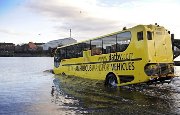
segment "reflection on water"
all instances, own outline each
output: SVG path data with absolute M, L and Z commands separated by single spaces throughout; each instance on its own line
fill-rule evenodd
M 56 107 L 55 105 L 51 103 L 51 96 L 49 92 L 51 91 L 52 82 L 53 78 L 53 75 L 47 72 L 42 72 L 45 70 L 51 69 L 53 65 L 53 58 L 45 57 L 7 57 L 0 57 L 0 115 L 12 115 L 10 114 L 17 115 L 35 115 L 39 114 L 41 115 L 53 113 L 59 113 L 56 111 Z
M 52 102 L 59 106 L 62 106 L 69 109 L 77 114 L 81 113 L 104 114 L 180 114 L 180 83 L 180 78 L 175 78 L 172 84 L 168 84 L 154 86 L 139 85 L 119 87 L 115 89 L 104 87 L 103 82 L 99 81 L 84 79 L 76 77 L 70 76 L 64 76 L 56 75 L 53 81 L 55 88 L 53 92 Z

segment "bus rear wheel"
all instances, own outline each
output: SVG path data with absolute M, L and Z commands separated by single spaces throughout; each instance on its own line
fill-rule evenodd
M 117 87 L 117 79 L 115 75 L 113 74 L 108 74 L 105 81 L 105 86 L 112 87 Z

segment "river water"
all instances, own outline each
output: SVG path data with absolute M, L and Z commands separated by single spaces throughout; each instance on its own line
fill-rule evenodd
M 6 58 L 2 57 L 0 60 L 0 114 L 10 114 L 17 115 L 15 114 L 38 115 L 53 115 L 76 114 L 108 114 L 134 114 L 143 115 L 147 114 L 158 115 L 162 115 L 167 114 L 176 115 L 180 114 L 180 78 L 174 78 L 170 84 L 158 85 L 153 85 L 149 86 L 145 85 L 139 85 L 119 87 L 115 89 L 104 87 L 102 81 L 89 80 L 71 76 L 66 76 L 54 75 L 47 71 L 53 68 L 53 58 L 45 57 L 12 57 Z M 180 76 L 180 68 L 176 67 L 176 74 Z

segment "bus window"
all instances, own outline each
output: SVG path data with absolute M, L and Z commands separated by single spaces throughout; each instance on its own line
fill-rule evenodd
M 83 51 L 91 50 L 90 49 L 90 41 L 86 41 L 86 42 L 81 43 L 81 47 Z
M 67 59 L 74 58 L 82 57 L 82 52 L 81 45 L 80 44 L 77 44 L 69 46 L 67 48 L 68 53 L 65 55 L 67 55 Z
M 73 48 L 72 47 L 74 46 L 68 46 L 67 49 L 68 53 L 66 55 L 67 57 L 65 58 L 69 59 L 75 56 L 73 55 L 75 54 Z
M 97 40 L 92 40 L 91 43 L 91 54 L 94 55 L 98 55 L 102 54 L 102 39 L 95 39 Z
M 60 54 L 61 59 L 65 59 L 66 57 L 66 48 L 62 48 L 61 50 L 60 48 L 61 56 Z
M 152 32 L 148 31 L 147 32 L 147 38 L 148 40 L 152 40 Z
M 83 57 L 83 54 L 82 44 L 83 43 L 74 45 L 75 47 L 74 48 L 76 56 L 77 57 Z
M 143 40 L 143 31 L 139 32 L 137 32 L 137 35 L 138 41 Z
M 122 52 L 126 50 L 130 42 L 131 38 L 131 33 L 129 32 L 125 32 L 117 34 L 117 50 L 118 52 Z
M 60 49 L 57 49 L 56 52 L 55 57 L 58 57 L 58 59 L 61 55 Z
M 111 53 L 115 53 L 116 51 L 116 35 L 111 35 L 113 36 L 108 36 L 103 38 L 103 52 L 104 54 Z

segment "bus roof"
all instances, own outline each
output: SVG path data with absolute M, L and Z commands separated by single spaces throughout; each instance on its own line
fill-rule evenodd
M 113 32 L 109 34 L 104 35 L 93 38 L 90 38 L 90 39 L 79 42 L 66 45 L 59 47 L 56 48 L 62 48 L 74 45 L 85 42 L 92 40 L 93 40 L 106 37 L 120 33 L 122 33 L 130 30 L 135 27 L 142 26 L 150 26 L 150 25 L 145 25 L 139 24 L 141 25 L 137 25 L 131 28 L 125 29 L 124 31 L 124 29 L 120 31 Z M 154 25 L 151 25 L 151 27 L 152 26 Z
M 56 48 L 62 48 L 74 45 L 85 42 L 92 40 L 93 40 L 105 37 L 117 34 L 118 33 L 124 32 L 128 30 L 130 29 L 128 29 L 126 30 L 124 30 L 115 32 L 108 34 L 100 36 L 93 38 L 87 39 L 89 40 L 84 40 L 80 42 L 70 44 L 59 47 Z

